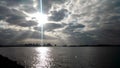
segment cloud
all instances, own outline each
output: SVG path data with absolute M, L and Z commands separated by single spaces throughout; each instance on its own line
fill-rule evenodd
M 24 23 L 23 23 L 16 24 L 23 27 L 28 27 L 37 26 L 39 24 L 37 22 L 33 21 L 27 21 Z
M 49 16 L 49 21 L 48 23 L 44 25 L 44 28 L 45 32 L 49 32 L 53 37 L 56 33 L 57 34 L 56 38 L 60 38 L 56 40 L 59 40 L 60 42 L 64 41 L 67 42 L 66 44 L 107 44 L 120 44 L 119 42 L 120 38 L 119 36 L 120 34 L 120 23 L 119 25 L 120 19 L 120 4 L 119 6 L 120 1 L 118 0 L 111 1 L 107 0 L 101 0 L 103 1 L 97 0 L 43 0 L 43 12 Z M 35 29 L 33 30 L 39 31 L 41 30 L 39 26 L 38 28 L 37 26 L 38 23 L 32 20 L 27 20 L 26 17 L 28 17 L 27 14 L 30 14 L 38 12 L 40 8 L 40 3 L 36 0 L 13 0 L 1 0 L 0 3 L 0 20 L 5 22 L 9 23 L 9 27 L 11 25 L 15 25 L 23 27 L 32 27 Z M 19 33 L 19 32 L 20 31 L 8 30 L 14 33 L 10 33 L 10 35 L 12 34 L 16 36 L 14 32 L 16 32 L 19 34 L 17 35 L 22 34 L 23 36 L 29 38 L 26 36 L 32 33 L 32 32 L 27 31 L 25 32 L 23 31 Z M 4 32 L 4 30 L 0 30 L 1 34 L 0 33 L 1 38 L 3 37 L 7 38 L 9 33 Z M 32 36 L 34 35 L 30 36 L 33 37 L 38 38 L 36 37 L 40 34 L 36 33 L 35 33 L 36 35 Z M 55 23 L 50 23 L 50 22 L 54 22 Z M 23 38 L 21 37 L 16 37 L 19 38 Z M 10 36 L 13 37 L 15 36 Z M 47 39 L 49 39 L 48 37 Z M 2 39 L 1 40 L 2 42 Z
M 56 30 L 54 29 L 58 29 L 64 27 L 64 25 L 55 23 L 46 23 L 44 26 L 44 31 L 50 32 Z M 41 31 L 41 27 L 34 27 L 35 30 Z
M 99 32 L 101 34 L 98 34 L 99 40 L 100 43 L 103 44 L 101 43 L 106 44 L 119 45 L 120 44 L 119 39 L 120 41 L 119 33 L 120 35 L 120 28 L 119 30 L 113 29 L 104 29 Z
M 21 9 L 22 10 L 28 13 L 34 13 L 38 11 L 37 8 L 34 7 L 29 5 L 24 5 L 26 6 L 22 6 Z
M 26 4 L 29 5 L 33 4 L 33 0 L 1 0 L 0 3 L 0 4 L 12 7 L 19 6 L 22 4 Z
M 9 17 L 6 21 L 11 25 L 16 25 L 24 27 L 28 27 L 35 26 L 39 23 L 36 22 L 31 20 L 32 21 L 28 21 L 24 18 L 26 17 L 21 16 L 13 15 Z
M 118 3 L 120 2 L 119 0 L 113 1 L 104 0 L 100 1 L 96 0 L 88 0 L 84 1 L 80 0 L 76 0 L 74 1 L 70 1 L 67 5 L 67 7 L 63 7 L 62 10 L 63 8 L 68 10 L 69 13 L 71 10 L 71 15 L 67 18 L 64 20 L 63 21 L 67 23 L 66 28 L 62 29 L 62 31 L 61 32 L 65 34 L 69 35 L 66 40 L 68 43 L 69 44 L 83 44 L 88 45 L 88 44 L 92 45 L 97 44 L 120 44 L 119 42 L 120 38 L 119 35 L 118 37 L 120 31 L 120 27 L 118 26 L 120 26 L 119 21 L 120 23 L 119 17 L 119 13 L 120 5 Z M 56 15 L 55 19 L 57 17 Z M 112 7 L 113 9 L 110 8 Z
M 55 23 L 47 23 L 47 25 L 46 23 L 44 27 L 46 28 L 43 28 L 47 31 L 54 31 L 52 30 L 64 27 L 64 25 Z
M 52 16 L 49 17 L 49 20 L 58 21 L 60 21 L 64 19 L 68 11 L 66 10 L 68 9 L 62 9 L 58 11 L 51 11 Z
M 10 0 L 12 1 L 8 0 L 1 0 L 0 3 L 0 11 L 1 9 L 0 14 L 0 19 L 5 21 L 9 23 L 11 25 L 15 25 L 23 27 L 29 27 L 36 26 L 37 24 L 37 22 L 30 20 L 26 20 L 26 17 L 28 17 L 27 14 L 29 14 L 39 12 L 40 8 L 39 5 L 40 7 L 40 2 L 32 0 L 25 0 L 27 1 L 19 0 L 20 1 L 16 0 Z M 43 11 L 48 13 L 50 11 L 47 9 L 51 9 L 52 5 L 56 3 L 61 4 L 66 1 L 62 0 L 59 1 L 55 0 L 54 1 L 52 0 L 49 1 L 47 0 L 43 0 Z M 51 19 L 53 19 L 56 21 L 59 21 L 63 19 L 64 18 L 61 18 L 65 16 L 65 12 L 67 12 L 67 10 L 65 9 L 61 9 L 61 10 L 54 13 L 53 12 L 53 16 L 51 16 Z M 57 14 L 61 14 L 60 15 L 58 18 L 54 19 L 55 17 Z
M 16 0 L 10 0 L 12 1 L 8 0 L 1 0 L 0 3 L 0 11 L 1 9 L 0 14 L 0 19 L 9 23 L 9 25 L 15 25 L 23 27 L 29 27 L 36 26 L 38 23 L 34 21 L 30 20 L 26 20 L 27 15 L 24 13 L 27 13 L 28 14 L 37 12 L 37 10 L 34 6 L 33 8 L 34 2 L 33 0 L 25 0 L 27 1 L 19 0 L 20 1 Z
M 28 30 L 19 30 L 19 31 L 12 29 L 0 29 L 0 37 L 1 35 L 0 40 L 1 41 L 0 44 L 2 45 L 6 45 L 17 44 L 21 44 L 19 42 L 23 41 L 24 44 L 24 41 L 22 40 L 29 39 L 39 39 L 40 41 L 41 35 L 39 32 L 36 32 Z M 44 39 L 48 39 L 46 40 L 52 39 L 50 40 L 54 39 L 56 39 L 52 37 L 47 35 L 44 35 Z M 33 40 L 33 42 L 34 42 L 34 41 Z
M 61 5 L 67 1 L 68 0 L 43 0 L 43 13 L 49 13 L 50 10 L 54 4 L 58 4 Z M 40 4 L 39 4 L 38 6 L 38 10 L 40 8 Z M 38 3 L 40 3 L 39 1 L 39 0 L 38 1 Z
M 0 11 L 1 9 L 0 14 L 0 16 L 4 16 L 3 17 L 10 15 L 12 13 L 10 9 L 4 6 L 0 6 Z
M 6 21 L 11 24 L 15 24 L 24 23 L 22 22 L 26 21 L 24 17 L 15 15 L 13 15 L 9 17 Z
M 67 34 L 75 33 L 73 32 L 77 29 L 81 29 L 81 30 L 86 26 L 82 24 L 79 24 L 75 23 L 77 24 L 71 23 L 69 23 L 65 29 L 62 31 L 65 33 L 69 33 Z

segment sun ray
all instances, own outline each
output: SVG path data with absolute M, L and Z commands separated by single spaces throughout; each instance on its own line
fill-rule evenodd
M 43 46 L 44 41 L 43 43 L 44 36 L 43 38 L 44 34 L 44 30 L 43 27 L 44 29 L 43 24 L 41 24 L 41 45 Z M 42 15 L 43 11 L 43 7 L 42 0 L 40 0 L 40 12 Z
M 43 5 L 42 0 L 39 0 L 39 5 L 40 3 L 39 7 L 38 11 L 39 9 L 39 11 L 35 13 L 31 14 L 30 14 L 26 12 L 22 12 L 28 16 L 27 18 L 26 16 L 26 20 L 29 20 L 27 21 L 32 20 L 38 22 L 38 27 L 40 27 L 41 41 L 41 45 L 45 44 L 44 43 L 43 41 L 44 37 L 44 24 L 48 22 L 48 16 L 43 13 Z M 35 7 L 37 5 L 36 3 Z

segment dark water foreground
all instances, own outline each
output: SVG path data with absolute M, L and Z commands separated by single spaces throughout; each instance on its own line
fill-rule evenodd
M 0 55 L 0 68 L 24 68 L 24 67 L 18 64 L 16 64 L 18 63 L 7 58 Z
M 120 47 L 11 47 L 7 48 L 0 48 L 0 54 L 9 58 L 16 61 L 24 66 L 24 67 L 29 68 L 120 68 Z

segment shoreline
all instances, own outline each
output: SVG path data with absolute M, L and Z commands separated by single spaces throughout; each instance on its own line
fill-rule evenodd
M 23 68 L 25 67 L 19 64 L 15 61 L 13 61 L 8 58 L 1 55 L 0 56 L 0 68 Z

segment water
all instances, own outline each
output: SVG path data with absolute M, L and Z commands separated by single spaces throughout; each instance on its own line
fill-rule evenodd
M 27 68 L 120 68 L 120 47 L 11 47 L 7 48 L 0 48 L 0 54 L 9 58 L 9 59 L 14 60 L 23 65 Z

